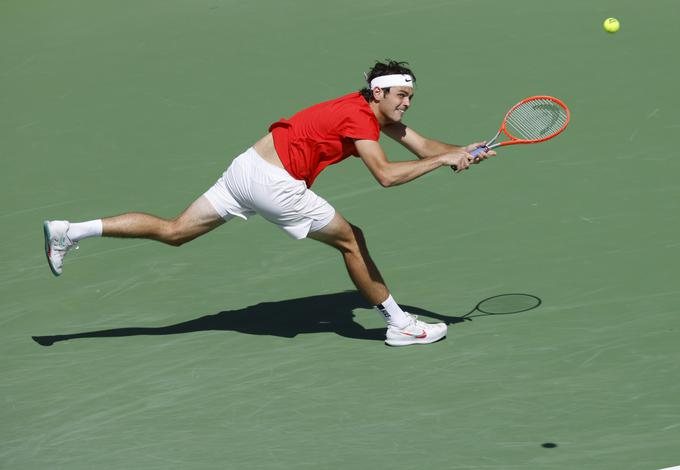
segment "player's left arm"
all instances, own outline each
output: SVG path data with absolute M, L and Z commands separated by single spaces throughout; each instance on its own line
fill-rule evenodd
M 419 158 L 429 158 L 457 150 L 462 149 L 469 153 L 485 143 L 483 142 L 476 142 L 465 146 L 461 146 L 447 143 L 425 137 L 403 123 L 399 122 L 383 127 L 382 132 L 386 135 L 402 145 Z M 495 152 L 491 151 L 479 155 L 475 162 L 475 164 L 487 157 L 495 155 Z

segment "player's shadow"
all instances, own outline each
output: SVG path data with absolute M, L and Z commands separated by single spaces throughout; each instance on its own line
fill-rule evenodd
M 292 338 L 299 334 L 325 332 L 332 332 L 347 338 L 378 341 L 384 341 L 385 328 L 367 329 L 355 321 L 353 310 L 359 308 L 370 309 L 371 307 L 358 292 L 354 291 L 341 292 L 259 304 L 240 309 L 224 311 L 168 326 L 156 327 L 131 327 L 49 336 L 33 336 L 34 341 L 44 346 L 50 346 L 56 342 L 82 338 L 120 337 L 143 335 L 166 335 L 188 333 L 202 331 L 236 331 L 247 334 L 258 335 L 267 335 Z M 409 305 L 402 305 L 404 310 L 417 315 L 445 321 L 450 324 L 465 321 L 462 317 L 442 315 Z

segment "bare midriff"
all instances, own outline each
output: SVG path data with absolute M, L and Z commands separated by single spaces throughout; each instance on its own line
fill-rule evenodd
M 275 149 L 273 137 L 271 131 L 252 146 L 258 154 L 266 161 L 274 165 L 285 169 Z

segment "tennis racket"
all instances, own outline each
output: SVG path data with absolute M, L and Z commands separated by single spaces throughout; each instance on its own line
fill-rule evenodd
M 495 136 L 485 145 L 470 152 L 471 156 L 475 157 L 481 153 L 497 147 L 519 144 L 530 144 L 542 142 L 553 138 L 565 130 L 570 120 L 570 112 L 567 106 L 559 99 L 549 96 L 533 96 L 520 101 L 507 112 L 499 129 Z M 496 141 L 501 137 L 510 139 L 499 142 Z

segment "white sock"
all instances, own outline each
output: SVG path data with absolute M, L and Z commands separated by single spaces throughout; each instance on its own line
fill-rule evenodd
M 102 235 L 102 220 L 100 219 L 79 223 L 71 223 L 68 230 L 67 235 L 73 242 L 77 242 L 83 239 L 91 237 L 97 237 Z
M 400 308 L 391 295 L 383 302 L 375 306 L 375 307 L 385 318 L 389 326 L 395 326 L 398 328 L 403 328 L 409 323 L 410 319 L 408 315 Z

